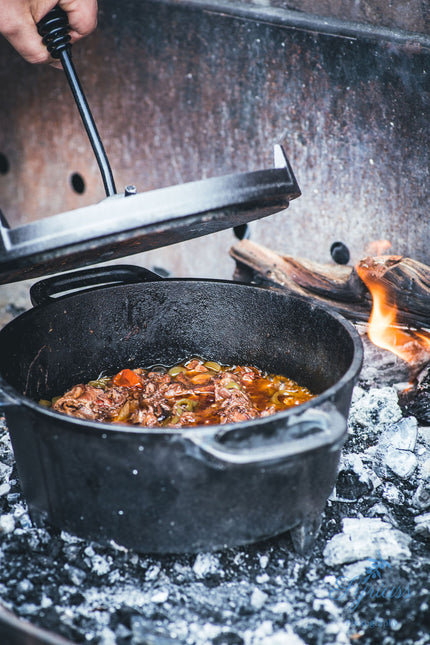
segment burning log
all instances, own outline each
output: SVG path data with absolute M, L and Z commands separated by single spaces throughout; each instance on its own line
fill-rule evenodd
M 248 240 L 243 240 L 231 247 L 230 254 L 236 262 L 235 280 L 255 281 L 260 284 L 269 284 L 290 292 L 304 295 L 318 303 L 327 304 L 354 322 L 368 321 L 372 308 L 373 298 L 363 279 L 367 275 L 366 283 L 378 284 L 385 293 L 388 304 L 396 308 L 396 324 L 418 327 L 430 327 L 430 267 L 412 259 L 394 255 L 363 259 L 356 267 L 318 263 L 311 260 L 282 255 Z
M 367 258 L 361 261 L 357 267 L 358 274 L 371 292 L 373 297 L 373 306 L 368 328 L 368 336 L 373 343 L 392 352 L 407 362 L 410 367 L 410 387 L 399 393 L 399 403 L 405 416 L 414 416 L 419 422 L 427 425 L 430 421 L 430 333 L 424 329 L 420 331 L 398 327 L 399 312 L 406 312 L 415 320 L 428 321 L 430 274 L 430 268 L 413 260 L 387 256 L 377 258 Z
M 303 295 L 319 304 L 326 304 L 354 322 L 368 322 L 368 336 L 374 344 L 393 353 L 408 363 L 411 383 L 417 384 L 418 375 L 427 370 L 430 363 L 430 333 L 423 328 L 430 328 L 430 267 L 409 258 L 393 255 L 364 258 L 354 267 L 319 263 L 309 260 L 281 255 L 247 240 L 243 240 L 235 245 L 230 252 L 236 263 L 235 279 L 253 281 L 262 284 L 272 285 L 292 293 Z M 430 417 L 430 394 L 425 404 L 428 408 Z
M 371 341 L 376 345 L 392 352 L 410 364 L 416 370 L 420 366 L 428 364 L 430 360 L 430 334 L 426 332 L 403 328 L 399 326 L 400 311 L 408 313 L 413 316 L 414 326 L 419 326 L 416 322 L 416 316 L 422 313 L 426 314 L 425 310 L 428 306 L 428 298 L 421 298 L 424 283 L 420 275 L 420 264 L 406 258 L 404 262 L 401 257 L 386 256 L 377 258 L 366 258 L 357 265 L 357 272 L 372 294 L 373 306 L 369 322 L 368 334 Z M 399 272 L 398 269 L 402 263 L 405 264 Z M 412 292 L 416 297 L 409 297 Z M 398 306 L 404 306 L 401 311 Z

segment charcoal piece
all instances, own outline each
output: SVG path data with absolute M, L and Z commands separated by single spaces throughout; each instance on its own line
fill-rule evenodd
M 417 458 L 414 452 L 416 444 L 418 431 L 416 418 L 412 416 L 408 416 L 401 419 L 397 422 L 386 427 L 381 434 L 375 453 L 373 460 L 373 466 L 374 470 L 378 476 L 383 478 L 390 477 L 392 473 L 398 477 L 405 479 L 409 478 L 415 470 L 417 466 Z
M 430 393 L 422 393 L 417 395 L 414 400 L 405 404 L 401 402 L 401 406 L 405 414 L 415 416 L 420 423 L 424 425 L 430 425 Z
M 415 529 L 416 533 L 426 538 L 430 538 L 430 512 L 418 516 L 414 518 L 415 525 Z
M 403 414 L 415 416 L 421 425 L 430 425 L 430 371 L 428 365 L 416 377 L 414 386 L 407 390 L 399 393 L 399 404 L 402 410 Z
M 232 631 L 230 632 L 222 632 L 212 640 L 212 645 L 243 645 L 244 641 L 242 637 L 238 634 Z
M 338 476 L 336 484 L 336 491 L 337 497 L 352 501 L 358 499 L 367 494 L 371 491 L 372 487 L 368 482 L 361 480 L 359 475 L 355 472 L 351 470 L 342 470 Z
M 416 490 L 411 502 L 413 507 L 414 507 L 421 511 L 424 511 L 430 508 L 430 481 L 421 481 Z

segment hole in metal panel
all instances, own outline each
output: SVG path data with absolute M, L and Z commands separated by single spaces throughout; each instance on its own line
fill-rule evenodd
M 0 173 L 1 175 L 5 175 L 9 172 L 10 168 L 9 160 L 8 159 L 5 154 L 1 153 L 0 154 Z
M 83 194 L 85 191 L 85 183 L 83 177 L 78 173 L 73 173 L 71 177 L 71 184 L 74 191 L 78 194 Z
M 338 264 L 345 265 L 349 263 L 350 257 L 350 253 L 348 248 L 343 242 L 337 241 L 331 245 L 330 249 L 330 253 L 333 260 Z
M 250 237 L 249 228 L 247 224 L 246 223 L 244 224 L 238 225 L 234 227 L 233 228 L 234 235 L 240 240 L 247 239 Z

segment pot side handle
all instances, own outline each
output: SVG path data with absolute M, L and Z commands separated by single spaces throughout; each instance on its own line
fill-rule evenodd
M 164 280 L 161 276 L 143 267 L 132 265 L 110 265 L 81 270 L 53 276 L 39 281 L 30 287 L 30 298 L 33 306 L 36 306 L 55 301 L 51 296 L 54 294 L 58 294 L 69 291 L 84 290 L 88 287 L 93 286 L 101 286 L 109 283 L 126 284 L 144 282 L 150 282 Z
M 337 410 L 333 404 L 329 403 L 324 410 L 309 410 L 299 415 L 290 417 L 286 425 L 281 432 L 277 432 L 277 441 L 266 441 L 262 438 L 255 446 L 245 445 L 241 447 L 239 439 L 234 446 L 228 444 L 228 437 L 236 432 L 228 429 L 225 433 L 191 432 L 185 434 L 201 452 L 204 457 L 208 457 L 219 462 L 220 466 L 227 465 L 243 465 L 262 464 L 266 462 L 285 460 L 299 454 L 324 448 L 331 450 L 340 450 L 347 436 L 347 423 L 345 417 Z M 263 422 L 268 423 L 269 418 L 265 417 Z

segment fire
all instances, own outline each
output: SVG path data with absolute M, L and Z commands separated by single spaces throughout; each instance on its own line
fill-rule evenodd
M 382 279 L 386 266 L 386 257 L 363 259 L 356 268 L 359 276 L 371 293 L 373 301 L 373 305 L 368 327 L 368 336 L 374 344 L 393 353 L 410 364 L 414 364 L 424 361 L 428 361 L 430 356 L 430 333 L 423 331 L 418 331 L 406 328 L 398 323 L 398 310 L 395 303 L 394 290 L 390 289 L 388 281 L 384 285 Z
M 387 240 L 376 240 L 369 243 L 366 249 L 366 253 L 367 253 L 371 256 L 380 256 L 384 255 L 388 252 L 391 247 L 391 243 Z

